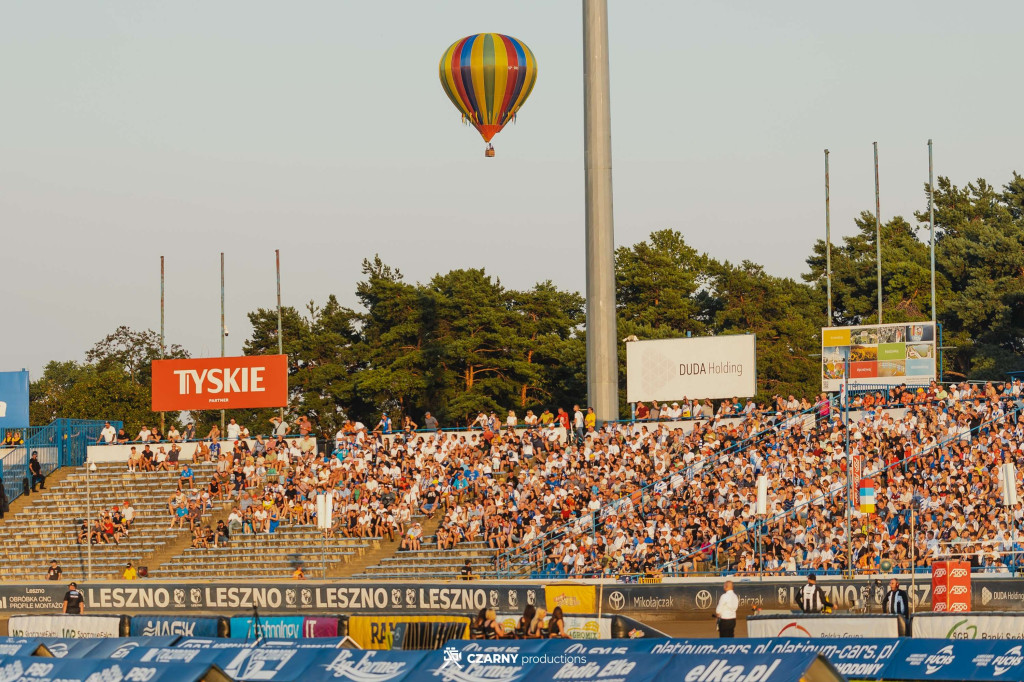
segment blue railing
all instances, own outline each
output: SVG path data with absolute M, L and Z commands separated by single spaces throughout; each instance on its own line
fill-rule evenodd
M 89 444 L 96 442 L 105 424 L 104 420 L 58 419 L 46 426 L 6 430 L 10 432 L 17 431 L 22 441 L 16 445 L 0 445 L 0 477 L 9 502 L 12 502 L 23 494 L 26 482 L 32 481 L 29 465 L 32 452 L 36 452 L 44 475 L 64 466 L 79 466 L 85 463 Z M 122 427 L 122 422 L 110 421 L 115 430 Z M 2 433 L 0 439 L 8 434 Z

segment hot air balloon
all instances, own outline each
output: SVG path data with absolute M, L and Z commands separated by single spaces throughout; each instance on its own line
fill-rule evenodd
M 444 53 L 439 65 L 439 73 L 442 86 L 451 101 L 462 114 L 464 120 L 472 124 L 480 133 L 487 145 L 485 156 L 494 157 L 494 150 L 490 141 L 508 122 L 514 120 L 518 111 L 531 93 L 537 79 L 537 64 L 532 52 L 524 43 L 512 37 L 495 33 L 483 33 L 466 37 L 452 44 Z

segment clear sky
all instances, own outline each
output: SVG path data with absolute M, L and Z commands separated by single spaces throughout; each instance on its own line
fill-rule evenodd
M 476 0 L 135 2 L 7 1 L 0 29 L 0 241 L 3 312 L 0 371 L 28 367 L 36 378 L 48 359 L 82 359 L 86 349 L 119 325 L 159 329 L 159 255 L 167 257 L 167 337 L 200 356 L 219 353 L 219 251 L 227 253 L 228 353 L 238 353 L 249 331 L 245 312 L 274 305 L 274 248 L 282 249 L 284 303 L 299 306 L 332 293 L 352 307 L 361 260 L 376 253 L 415 282 L 454 268 L 480 266 L 514 288 L 545 279 L 583 291 L 582 7 L 576 0 Z M 824 235 L 823 148 L 831 149 L 833 235 L 850 234 L 857 211 L 873 207 L 872 141 L 880 143 L 883 220 L 924 207 L 928 137 L 935 138 L 936 171 L 960 184 L 982 176 L 999 185 L 1024 168 L 1020 52 L 1024 2 L 705 2 L 609 0 L 616 243 L 632 244 L 659 228 L 678 228 L 690 243 L 720 259 L 761 261 L 771 273 L 798 277 L 814 240 Z M 480 136 L 465 126 L 438 84 L 437 63 L 445 47 L 465 35 L 487 31 L 507 33 L 528 43 L 539 61 L 538 83 L 517 122 L 495 137 L 496 159 L 484 159 Z

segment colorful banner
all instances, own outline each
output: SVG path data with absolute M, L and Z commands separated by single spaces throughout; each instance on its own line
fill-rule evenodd
M 230 637 L 235 639 L 239 638 L 252 639 L 259 637 L 281 639 L 298 639 L 303 637 L 304 618 L 300 617 L 259 617 L 258 628 L 252 617 L 231 617 L 230 622 Z
M 937 356 L 936 329 L 932 322 L 924 322 L 848 327 L 822 328 L 822 390 L 828 392 L 841 390 L 845 374 L 849 372 L 849 389 L 856 389 L 860 386 L 894 386 L 902 384 L 917 385 L 926 384 L 936 378 Z
M 214 358 L 196 358 L 152 361 L 152 411 L 171 411 L 217 409 L 243 409 L 287 406 L 288 396 L 288 371 L 286 355 L 270 355 Z
M 546 609 L 550 615 L 556 607 L 561 607 L 564 614 L 589 614 L 597 612 L 596 599 L 596 587 L 591 585 L 554 584 L 556 585 L 545 585 L 544 589 Z
M 29 374 L 27 370 L 0 373 L 0 432 L 4 429 L 21 429 L 29 426 Z
M 348 624 L 348 635 L 363 649 L 391 649 L 395 627 L 398 623 L 464 623 L 466 628 L 464 637 L 469 637 L 469 617 L 449 616 L 382 616 L 350 616 Z
M 865 514 L 873 514 L 876 509 L 876 496 L 874 483 L 872 479 L 861 479 L 859 483 L 859 501 L 860 511 Z
M 339 631 L 339 621 L 337 617 L 310 617 L 308 616 L 304 618 L 303 627 L 303 636 L 306 638 L 338 637 Z

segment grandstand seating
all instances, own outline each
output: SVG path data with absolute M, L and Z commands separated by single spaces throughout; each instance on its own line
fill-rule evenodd
M 168 498 L 177 489 L 178 473 L 171 471 L 127 473 L 123 463 L 99 463 L 87 484 L 85 467 L 77 467 L 64 479 L 49 486 L 40 494 L 32 495 L 32 503 L 19 512 L 4 519 L 1 541 L 4 555 L 0 558 L 0 569 L 7 580 L 39 580 L 44 578 L 50 559 L 58 559 L 66 579 L 83 579 L 86 575 L 88 553 L 86 544 L 76 544 L 80 520 L 86 517 L 91 496 L 92 517 L 129 499 L 136 510 L 136 518 L 128 538 L 119 545 L 103 544 L 92 546 L 92 574 L 99 579 L 120 576 L 127 560 L 144 565 L 160 552 L 190 538 L 188 528 L 169 530 Z M 203 463 L 195 466 L 197 478 L 213 470 L 213 465 Z
M 362 572 L 350 577 L 370 579 L 385 577 L 393 579 L 425 579 L 436 578 L 449 579 L 460 575 L 460 571 L 468 558 L 476 578 L 490 578 L 498 576 L 494 569 L 495 550 L 488 548 L 485 542 L 461 542 L 457 548 L 449 550 L 436 550 L 435 537 L 426 537 L 423 542 L 420 550 L 396 552 L 393 556 L 384 558 L 378 565 L 368 567 Z

